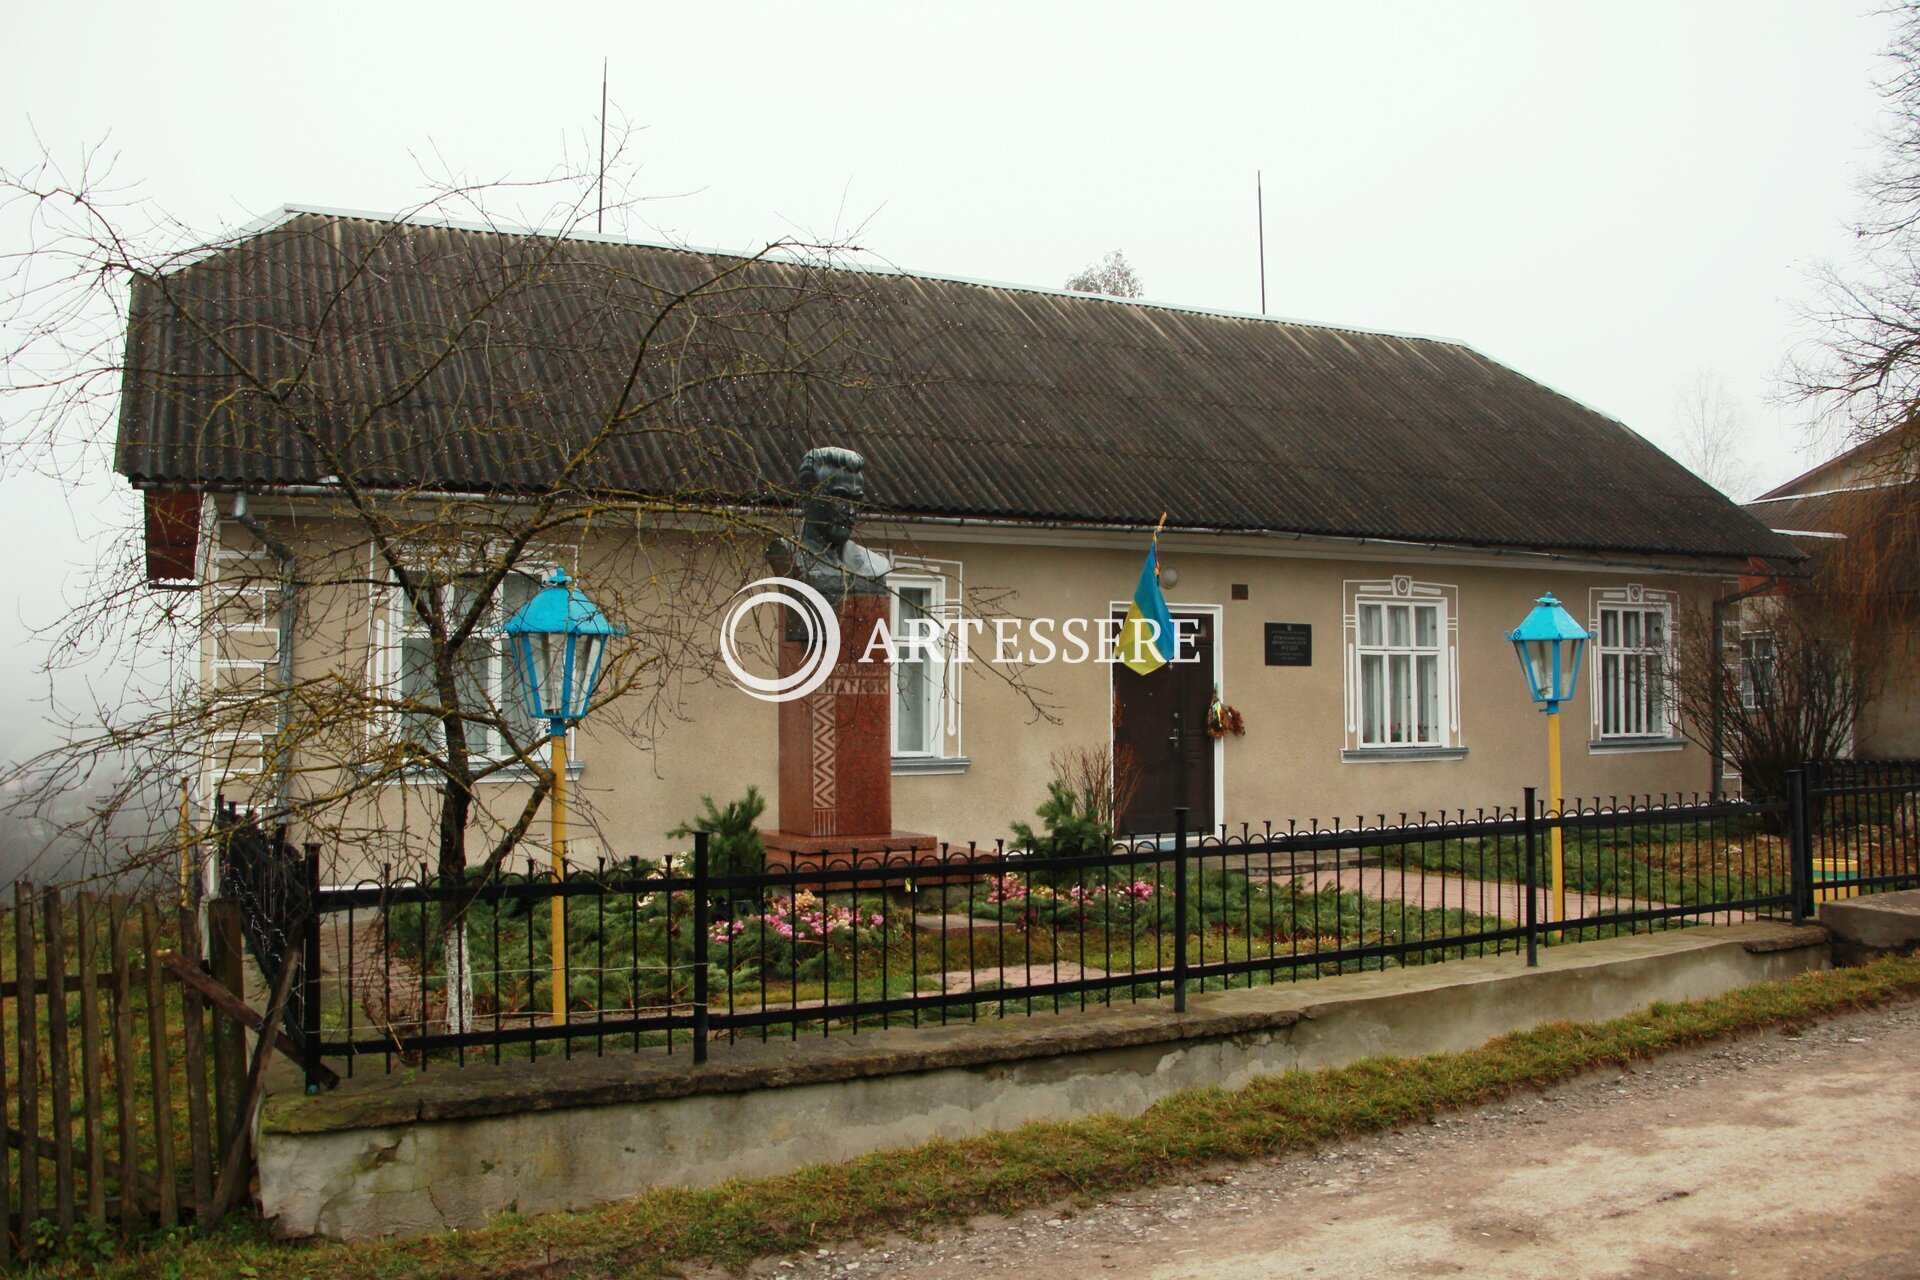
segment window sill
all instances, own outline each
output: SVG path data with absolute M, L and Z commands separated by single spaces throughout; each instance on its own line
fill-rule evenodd
M 1688 740 L 1682 737 L 1620 737 L 1589 740 L 1589 753 L 1600 754 L 1639 752 L 1678 751 L 1684 749 Z
M 939 775 L 956 775 L 968 772 L 971 763 L 969 757 L 896 756 L 892 756 L 891 771 L 894 776 Z
M 1356 748 L 1343 749 L 1341 756 L 1343 763 L 1378 763 L 1424 761 L 1447 761 L 1463 759 L 1468 755 L 1468 749 L 1464 747 L 1386 747 L 1382 748 Z

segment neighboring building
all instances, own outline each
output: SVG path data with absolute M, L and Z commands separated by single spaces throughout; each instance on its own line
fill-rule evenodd
M 1855 446 L 1747 503 L 1745 509 L 1775 531 L 1796 541 L 1809 556 L 1801 571 L 1817 586 L 1824 566 L 1835 556 L 1848 557 L 1844 570 L 1849 581 L 1865 576 L 1880 599 L 1880 615 L 1892 631 L 1884 678 L 1854 731 L 1853 753 L 1860 758 L 1920 758 L 1920 646 L 1910 624 L 1913 602 L 1920 593 L 1920 483 L 1909 444 L 1882 436 Z M 1764 606 L 1753 605 L 1742 611 L 1742 696 L 1751 701 L 1765 697 L 1772 667 L 1772 642 L 1765 623 Z
M 900 666 L 895 697 L 895 822 L 948 839 L 992 841 L 1041 801 L 1058 752 L 1117 746 L 1142 774 L 1125 825 L 1163 830 L 1183 800 L 1201 823 L 1231 827 L 1513 805 L 1545 776 L 1543 731 L 1504 633 L 1550 590 L 1596 633 L 1578 700 L 1566 708 L 1568 793 L 1607 796 L 1706 789 L 1707 754 L 1687 741 L 1664 692 L 1675 637 L 1757 559 L 1788 565 L 1802 553 L 1627 428 L 1455 342 L 959 280 L 720 257 L 606 240 L 561 240 L 292 209 L 266 231 L 136 288 L 117 468 L 149 497 L 149 560 L 155 579 L 224 580 L 208 678 L 273 683 L 282 671 L 408 693 L 415 630 L 358 536 L 344 488 L 410 511 L 483 510 L 543 493 L 570 444 L 602 421 L 630 339 L 645 319 L 716 270 L 730 272 L 729 312 L 682 324 L 638 380 L 660 416 L 598 457 L 577 491 L 602 514 L 539 553 L 577 571 L 594 595 L 701 593 L 688 636 L 648 636 L 691 656 L 645 716 L 595 716 L 579 732 L 579 786 L 609 854 L 654 854 L 701 797 L 775 789 L 777 710 L 712 677 L 713 604 L 765 570 L 752 549 L 790 525 L 794 465 L 811 445 L 842 444 L 866 455 L 871 509 L 858 537 L 894 557 L 895 615 L 1106 618 L 1125 608 L 1156 521 L 1171 609 L 1198 629 L 1198 661 L 1144 679 L 1116 666 L 1047 664 L 1009 673 L 951 652 Z M 308 594 L 286 653 L 265 536 L 286 551 L 371 565 Z M 809 375 L 765 377 L 773 331 L 811 335 Z M 1200 729 L 1213 693 L 1243 713 L 1246 735 L 1213 740 Z M 483 806 L 507 814 L 525 791 L 525 773 L 503 770 Z M 228 775 L 262 768 L 257 744 L 215 765 Z M 475 687 L 506 691 L 504 662 L 474 668 Z M 296 765 L 295 789 L 325 785 L 325 762 Z M 716 542 L 700 511 L 749 527 Z M 504 743 L 526 726 L 506 722 L 486 731 Z M 532 586 L 510 579 L 503 610 Z

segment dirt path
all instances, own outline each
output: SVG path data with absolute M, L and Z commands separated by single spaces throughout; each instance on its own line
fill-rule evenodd
M 1830 1021 L 1792 1036 L 1774 1032 L 1622 1072 L 1610 1069 L 1543 1095 L 1275 1163 L 1220 1168 L 1188 1185 L 1132 1194 L 1079 1210 L 1062 1207 L 1009 1220 L 981 1220 L 932 1241 L 885 1240 L 876 1246 L 756 1263 L 753 1274 L 800 1278 L 894 1275 L 959 1280 L 990 1276 L 1181 1278 L 1473 1276 L 1477 1278 L 1741 1276 L 1883 1280 L 1920 1274 L 1920 1003 Z

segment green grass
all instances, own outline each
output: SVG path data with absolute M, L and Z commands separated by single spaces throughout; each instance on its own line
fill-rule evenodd
M 1616 829 L 1570 829 L 1562 845 L 1568 891 L 1681 905 L 1762 897 L 1786 892 L 1786 853 L 1780 837 L 1768 834 L 1758 820 L 1727 820 L 1703 839 L 1696 826 L 1647 824 Z M 1517 836 L 1482 839 L 1421 842 L 1383 851 L 1389 866 L 1438 871 L 1473 879 L 1521 882 L 1526 876 L 1524 842 Z M 1536 873 L 1542 886 L 1549 883 L 1551 844 L 1544 833 L 1536 842 Z
M 294 1280 L 405 1276 L 425 1279 L 538 1275 L 549 1259 L 573 1277 L 653 1276 L 708 1263 L 737 1267 L 759 1256 L 896 1230 L 928 1231 L 981 1212 L 1010 1213 L 1066 1199 L 1100 1196 L 1179 1178 L 1207 1165 L 1307 1151 L 1330 1141 L 1416 1122 L 1443 1110 L 1483 1104 L 1564 1081 L 1582 1072 L 1757 1029 L 1794 1024 L 1920 994 L 1920 958 L 1893 958 L 1866 966 L 1751 987 L 1708 1000 L 1655 1006 L 1648 1011 L 1594 1025 L 1555 1024 L 1495 1040 L 1476 1050 L 1411 1059 L 1378 1058 L 1341 1068 L 1263 1079 L 1239 1091 L 1195 1090 L 1166 1099 L 1140 1116 L 1033 1125 L 1006 1134 L 932 1144 L 772 1178 L 695 1191 L 661 1190 L 587 1213 L 502 1218 L 485 1228 L 402 1242 L 281 1246 L 268 1241 L 258 1226 L 239 1223 L 212 1239 L 172 1238 L 89 1271 L 83 1264 L 53 1263 L 47 1274 L 209 1280 L 237 1276 Z

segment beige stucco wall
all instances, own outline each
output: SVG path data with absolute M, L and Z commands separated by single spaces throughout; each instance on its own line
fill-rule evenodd
M 1210 539 L 1174 535 L 1161 539 L 1162 563 L 1180 576 L 1166 593 L 1172 607 L 1217 607 L 1220 612 L 1221 696 L 1242 711 L 1248 732 L 1219 746 L 1224 818 L 1229 826 L 1410 811 L 1517 804 L 1529 782 L 1545 788 L 1545 731 L 1503 632 L 1520 623 L 1538 594 L 1551 590 L 1584 620 L 1589 589 L 1637 583 L 1703 600 L 1722 580 L 1569 570 L 1540 565 L 1515 570 L 1404 556 L 1320 558 L 1301 546 L 1255 555 Z M 1396 577 L 1457 587 L 1461 759 L 1346 763 L 1343 583 Z M 965 692 L 965 751 L 973 763 L 965 776 L 897 779 L 896 820 L 950 839 L 993 838 L 1040 800 L 1054 750 L 1106 742 L 1113 667 L 1054 665 L 1025 673 L 1038 696 L 1059 708 L 1060 725 L 1037 721 L 1027 700 L 992 677 L 971 673 Z M 1019 612 L 1099 617 L 1131 593 L 1143 550 L 1133 538 L 1111 548 L 924 541 L 913 544 L 925 554 L 964 563 L 968 585 L 1012 587 Z M 1591 683 L 1583 677 L 1581 695 L 1563 714 L 1568 793 L 1586 795 L 1705 788 L 1706 755 L 1694 747 L 1601 755 L 1588 750 Z M 1313 629 L 1313 664 L 1305 668 L 1264 666 L 1264 622 L 1308 623 Z M 1247 586 L 1247 600 L 1231 599 L 1235 583 Z
M 1179 575 L 1167 594 L 1174 608 L 1218 609 L 1221 696 L 1244 714 L 1247 735 L 1222 741 L 1216 756 L 1225 824 L 1331 820 L 1519 804 L 1525 785 L 1546 786 L 1546 733 L 1503 632 L 1518 624 L 1539 594 L 1552 590 L 1582 622 L 1590 616 L 1590 591 L 1634 586 L 1676 593 L 1676 623 L 1726 587 L 1726 576 L 1422 551 L 1168 534 L 1161 541 L 1162 564 Z M 619 599 L 638 616 L 660 617 L 658 593 L 678 580 L 663 565 L 700 562 L 700 598 L 676 639 L 646 637 L 673 650 L 664 682 L 642 682 L 630 704 L 595 714 L 577 734 L 574 855 L 656 857 L 675 848 L 664 832 L 696 811 L 702 794 L 725 802 L 755 783 L 771 799 L 777 791 L 776 708 L 732 688 L 715 660 L 717 604 L 757 571 L 735 546 L 720 551 L 678 535 L 639 539 L 629 531 L 600 531 L 566 556 L 596 599 Z M 990 628 L 961 672 L 963 773 L 894 777 L 895 826 L 990 845 L 1043 799 L 1054 752 L 1108 742 L 1114 668 L 1093 663 L 995 667 Z M 1460 758 L 1357 763 L 1346 759 L 1344 583 L 1399 578 L 1447 587 L 1456 603 Z M 863 528 L 861 538 L 903 560 L 943 562 L 961 581 L 969 614 L 1103 618 L 1131 593 L 1146 545 L 1139 535 L 896 526 Z M 1694 745 L 1610 752 L 1591 750 L 1591 673 L 1563 714 L 1568 794 L 1605 796 L 1705 790 L 1706 754 Z M 366 583 L 348 572 L 305 594 L 295 670 L 303 678 L 373 679 L 378 626 Z M 343 878 L 403 847 L 430 849 L 432 797 L 397 784 L 362 798 L 362 813 L 329 842 L 341 846 L 333 873 Z M 1264 623 L 1308 623 L 1314 636 L 1311 667 L 1264 666 Z M 476 833 L 511 820 L 528 792 L 523 780 L 483 784 Z M 544 857 L 545 819 L 535 825 L 527 852 Z M 311 792 L 330 784 L 323 768 L 299 781 Z M 223 525 L 223 546 L 244 544 L 244 534 Z M 323 538 L 311 519 L 299 535 Z
M 1855 734 L 1854 755 L 1865 758 L 1892 759 L 1920 759 L 1920 635 L 1908 629 L 1891 636 L 1884 676 L 1873 699 L 1864 710 Z

